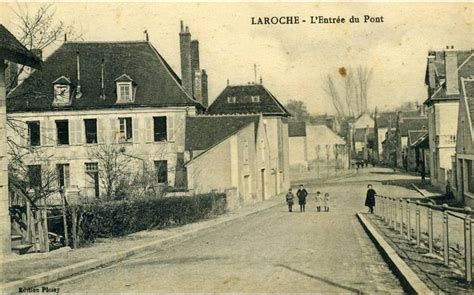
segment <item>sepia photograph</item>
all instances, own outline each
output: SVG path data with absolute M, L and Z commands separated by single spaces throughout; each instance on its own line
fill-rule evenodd
M 121 293 L 195 293 L 419 294 L 473 294 L 474 133 L 474 2 L 225 2 L 19 1 L 5 0 L 0 2 L 0 285 L 1 294 Z

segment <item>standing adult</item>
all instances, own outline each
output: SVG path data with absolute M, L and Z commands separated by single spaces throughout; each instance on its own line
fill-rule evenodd
M 302 184 L 301 184 L 297 192 L 297 197 L 299 202 L 300 208 L 300 212 L 305 212 L 305 210 L 306 198 L 308 194 L 306 190 Z
M 368 184 L 367 188 L 368 188 L 366 196 L 365 205 L 365 206 L 369 207 L 369 212 L 372 213 L 373 213 L 373 209 L 375 206 L 375 197 L 376 193 L 371 184 Z

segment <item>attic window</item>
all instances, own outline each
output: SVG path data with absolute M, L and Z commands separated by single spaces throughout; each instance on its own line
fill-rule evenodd
M 53 93 L 54 97 L 53 104 L 56 105 L 68 105 L 72 102 L 70 101 L 71 95 L 71 82 L 67 77 L 63 76 L 59 77 L 59 78 L 52 82 L 53 86 Z
M 251 99 L 252 103 L 259 103 L 260 101 L 260 96 L 258 95 L 254 96 L 251 96 Z
M 129 103 L 134 101 L 135 96 L 136 84 L 131 77 L 125 74 L 124 74 L 115 80 L 116 84 L 117 99 L 117 103 Z
M 236 103 L 236 97 L 234 96 L 230 97 L 228 97 L 227 100 L 228 103 Z

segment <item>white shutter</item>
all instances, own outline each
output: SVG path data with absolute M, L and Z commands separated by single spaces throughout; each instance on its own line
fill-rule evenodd
M 134 118 L 133 119 L 132 123 L 133 133 L 133 142 L 136 143 L 140 143 L 142 140 L 140 134 L 140 125 L 141 121 L 139 117 L 138 116 Z
M 18 144 L 21 146 L 25 146 L 29 145 L 29 138 L 28 125 L 27 123 L 22 121 L 21 123 L 18 123 L 18 129 L 17 131 L 19 136 L 19 140 Z
M 40 124 L 41 136 L 41 145 L 46 146 L 51 146 L 55 144 L 56 142 L 56 133 L 55 122 L 51 120 L 47 119 L 40 122 L 41 126 Z
M 153 118 L 151 117 L 146 117 L 145 120 L 145 138 L 146 142 L 153 142 Z
M 76 126 L 76 120 L 72 119 L 68 120 L 68 128 L 69 144 L 71 145 L 75 145 L 76 143 L 76 138 L 75 134 Z
M 106 143 L 107 141 L 108 128 L 107 128 L 106 124 L 106 120 L 102 118 L 98 118 L 97 121 L 97 139 L 98 143 Z
M 167 116 L 167 140 L 171 142 L 173 142 L 175 139 L 175 116 L 173 115 L 169 115 L 171 116 Z
M 117 131 L 116 133 L 117 125 L 117 119 L 113 118 L 110 118 L 109 121 L 109 135 L 108 142 L 113 143 L 117 142 Z

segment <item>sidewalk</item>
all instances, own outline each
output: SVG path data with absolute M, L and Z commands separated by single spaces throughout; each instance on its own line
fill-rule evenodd
M 442 257 L 428 254 L 428 249 L 424 246 L 417 248 L 413 241 L 409 241 L 394 230 L 374 214 L 363 214 L 368 221 L 377 231 L 396 253 L 423 282 L 432 290 L 436 293 L 472 293 L 474 290 L 473 286 L 466 285 L 463 281 L 463 266 L 458 264 L 458 260 L 462 260 L 460 253 L 451 253 L 452 262 L 449 267 L 444 266 Z M 435 245 L 435 249 L 439 245 Z
M 283 203 L 281 195 L 269 200 L 248 205 L 236 211 L 226 213 L 207 220 L 178 227 L 161 230 L 144 231 L 135 233 L 124 237 L 99 240 L 91 246 L 72 250 L 68 247 L 47 253 L 40 253 L 21 255 L 12 255 L 4 260 L 1 265 L 2 275 L 0 289 L 4 292 L 18 292 L 19 287 L 31 287 L 57 280 L 85 271 L 118 261 L 135 254 L 158 247 L 165 247 L 170 244 L 188 239 L 200 231 L 235 220 L 270 208 Z

